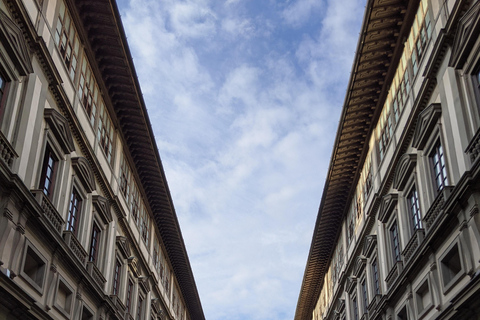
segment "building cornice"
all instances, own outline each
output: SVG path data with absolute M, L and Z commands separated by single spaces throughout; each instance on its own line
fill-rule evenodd
M 353 196 L 361 167 L 368 151 L 368 142 L 381 111 L 403 49 L 403 45 L 415 16 L 419 1 L 385 0 L 368 0 L 355 58 L 341 115 L 326 181 L 321 201 L 295 315 L 295 320 L 305 320 L 310 319 L 322 289 L 323 282 L 349 200 Z
M 204 319 L 203 311 L 173 203 L 147 111 L 136 73 L 117 5 L 114 0 L 77 0 L 75 4 L 82 22 L 88 41 L 107 91 L 105 92 L 112 104 L 120 132 L 135 166 L 156 225 L 159 231 L 188 310 L 191 319 Z

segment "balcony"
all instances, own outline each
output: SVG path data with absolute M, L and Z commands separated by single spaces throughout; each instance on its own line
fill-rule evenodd
M 63 225 L 64 223 L 63 219 L 56 209 L 42 190 L 31 190 L 31 192 L 35 198 L 42 208 L 41 213 L 42 217 L 46 219 L 56 232 L 60 235 L 62 234 Z
M 442 216 L 443 211 L 443 207 L 451 192 L 453 188 L 452 186 L 445 186 L 442 191 L 440 191 L 423 219 L 427 235 L 438 219 L 438 218 Z
M 70 231 L 64 231 L 63 233 L 63 237 L 67 245 L 70 249 L 74 256 L 78 259 L 82 266 L 85 266 L 87 255 L 87 253 L 78 240 L 74 234 Z
M 423 241 L 424 239 L 425 234 L 425 230 L 423 229 L 416 229 L 405 248 L 402 253 L 404 260 L 406 266 L 410 260 L 413 256 L 417 249 Z
M 101 272 L 95 264 L 94 262 L 90 261 L 88 262 L 87 263 L 87 270 L 94 280 L 102 289 L 103 291 L 106 280 Z
M 403 262 L 401 261 L 397 261 L 393 266 L 387 276 L 385 280 L 387 285 L 387 290 L 391 290 L 390 289 L 395 281 L 401 273 L 403 270 Z
M 13 148 L 1 131 L 0 132 L 0 159 L 2 159 L 9 168 L 12 169 L 13 163 L 16 158 L 18 158 L 18 156 Z

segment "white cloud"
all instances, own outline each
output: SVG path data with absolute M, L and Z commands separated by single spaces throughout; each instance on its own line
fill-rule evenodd
M 130 6 L 122 9 L 122 16 L 154 130 L 206 317 L 211 320 L 230 319 L 292 319 L 294 313 L 330 155 L 345 87 L 355 47 L 359 24 L 360 1 L 348 0 L 348 6 L 355 11 L 343 10 L 340 1 L 323 1 L 301 0 L 289 3 L 279 14 L 276 2 L 189 0 L 130 0 Z M 316 24 L 324 29 L 298 31 L 318 16 L 324 20 Z M 278 38 L 283 27 L 289 37 Z

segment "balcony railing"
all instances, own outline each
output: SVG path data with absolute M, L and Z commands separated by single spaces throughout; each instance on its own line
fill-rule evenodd
M 391 290 L 390 289 L 395 281 L 403 270 L 403 262 L 401 261 L 397 261 L 393 266 L 387 276 L 385 280 L 387 285 L 387 290 Z
M 70 231 L 64 231 L 63 233 L 63 237 L 66 243 L 76 258 L 81 262 L 82 266 L 85 266 L 87 255 L 87 253 L 78 240 L 74 234 Z
M 0 159 L 2 159 L 7 165 L 11 170 L 14 161 L 18 156 L 13 148 L 7 139 L 0 130 Z
M 37 201 L 40 205 L 42 209 L 41 213 L 46 220 L 50 223 L 54 230 L 60 235 L 61 235 L 63 227 L 64 222 L 61 216 L 45 194 L 42 190 L 31 190 L 31 192 L 34 196 Z
M 404 257 L 405 265 L 408 264 L 408 263 L 417 249 L 423 241 L 425 233 L 425 229 L 417 229 L 413 234 L 405 248 L 402 253 L 403 257 Z
M 103 289 L 106 282 L 106 280 L 105 278 L 94 262 L 89 261 L 88 263 L 87 261 L 87 269 L 88 273 L 92 276 L 95 282 Z
M 453 187 L 449 186 L 445 186 L 439 193 L 430 207 L 423 220 L 425 225 L 426 233 L 428 233 L 437 220 L 443 213 L 443 207 L 450 194 Z
M 479 129 L 474 136 L 470 142 L 466 150 L 465 151 L 470 157 L 471 162 L 472 164 L 476 162 L 476 161 L 479 157 L 480 153 L 480 129 Z

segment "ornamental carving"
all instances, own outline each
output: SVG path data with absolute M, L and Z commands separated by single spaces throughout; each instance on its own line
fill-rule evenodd
M 13 21 L 0 9 L 0 41 L 5 47 L 10 58 L 14 63 L 20 75 L 25 76 L 33 72 L 33 69 L 29 51 L 21 30 L 19 26 Z
M 416 165 L 416 154 L 404 154 L 400 159 L 397 165 L 394 178 L 393 187 L 395 189 L 402 191 L 404 188 Z
M 412 146 L 422 151 L 432 131 L 441 115 L 441 105 L 437 103 L 434 103 L 425 108 L 419 115 L 413 138 Z
M 76 157 L 72 159 L 72 165 L 75 171 L 87 193 L 91 193 L 95 188 L 95 177 L 92 169 L 87 159 L 83 157 Z
M 391 193 L 384 196 L 381 203 L 380 208 L 379 220 L 383 223 L 386 223 L 394 210 L 396 207 L 398 200 L 398 194 L 395 194 Z
M 362 255 L 368 257 L 371 255 L 373 251 L 376 247 L 377 243 L 377 239 L 376 235 L 369 235 L 365 237 L 364 245 L 362 251 Z
M 50 128 L 65 154 L 69 154 L 75 150 L 74 144 L 73 137 L 71 133 L 67 119 L 60 113 L 54 109 L 48 108 L 44 110 L 44 116 Z
M 455 34 L 451 57 L 448 65 L 457 69 L 462 69 L 466 60 L 472 51 L 472 48 L 480 35 L 480 2 L 477 1 L 461 18 L 458 23 L 458 26 Z
M 357 257 L 354 266 L 354 275 L 358 278 L 365 269 L 366 263 L 367 261 L 366 257 L 362 255 Z
M 131 255 L 130 245 L 128 240 L 126 237 L 122 236 L 117 236 L 116 239 L 116 243 L 118 250 L 123 257 L 124 259 L 128 259 Z
M 111 214 L 110 207 L 108 201 L 105 197 L 98 195 L 94 195 L 92 198 L 93 205 L 95 210 L 98 214 L 102 220 L 103 224 L 107 224 L 113 221 L 112 215 Z

